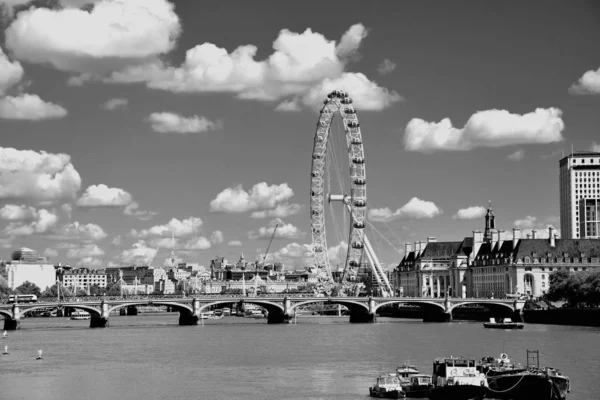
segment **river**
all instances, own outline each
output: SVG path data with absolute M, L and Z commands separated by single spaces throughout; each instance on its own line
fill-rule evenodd
M 110 328 L 89 329 L 89 321 L 73 321 L 66 318 L 24 318 L 21 331 L 10 331 L 1 345 L 8 345 L 10 354 L 0 356 L 0 396 L 3 400 L 32 399 L 54 400 L 243 399 L 368 399 L 368 388 L 379 373 L 392 372 L 396 366 L 408 360 L 423 372 L 431 374 L 432 360 L 439 356 L 471 356 L 479 359 L 485 355 L 498 356 L 505 351 L 513 361 L 526 363 L 526 349 L 540 349 L 540 364 L 557 367 L 572 380 L 569 400 L 589 400 L 597 398 L 600 373 L 600 328 L 527 324 L 522 331 L 485 330 L 479 322 L 425 323 L 418 320 L 379 319 L 376 324 L 349 324 L 346 317 L 300 317 L 295 325 L 267 325 L 266 321 L 229 317 L 197 326 L 180 327 L 176 313 L 110 316 Z M 38 349 L 43 349 L 44 360 L 35 361 Z

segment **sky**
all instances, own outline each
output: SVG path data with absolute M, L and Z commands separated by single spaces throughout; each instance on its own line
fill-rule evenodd
M 484 227 L 483 212 L 491 200 L 499 229 L 559 227 L 558 161 L 572 150 L 600 150 L 600 5 L 594 1 L 455 2 L 309 1 L 298 2 L 225 0 L 216 2 L 151 0 L 0 0 L 2 19 L 0 29 L 0 255 L 6 259 L 13 250 L 25 245 L 54 261 L 95 268 L 148 263 L 162 265 L 172 246 L 173 237 L 178 258 L 208 266 L 217 255 L 237 262 L 242 251 L 247 261 L 262 259 L 275 225 L 279 225 L 266 261 L 282 261 L 288 270 L 312 265 L 310 225 L 310 166 L 315 127 L 326 94 L 335 89 L 346 91 L 355 103 L 364 143 L 370 228 L 366 231 L 382 263 L 391 268 L 401 260 L 405 243 L 435 236 L 438 241 L 459 241 Z M 327 235 L 332 264 L 344 259 L 343 238 Z

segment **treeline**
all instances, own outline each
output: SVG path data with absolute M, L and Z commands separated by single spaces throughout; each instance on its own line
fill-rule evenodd
M 550 282 L 549 290 L 546 296 L 547 300 L 552 301 L 565 301 L 569 307 L 600 307 L 600 270 L 583 271 L 573 272 L 564 269 L 560 269 L 550 274 L 549 278 Z
M 56 298 L 59 294 L 59 289 L 61 298 L 65 297 L 88 296 L 88 290 L 78 289 L 76 292 L 62 285 L 58 288 L 56 283 L 42 291 L 38 286 L 31 282 L 27 281 L 17 287 L 13 290 L 9 288 L 8 284 L 7 284 L 5 280 L 0 281 L 0 296 L 7 296 L 13 294 L 20 294 L 24 295 L 28 294 L 32 294 L 38 297 L 52 297 Z M 103 288 L 97 285 L 90 286 L 89 291 L 89 295 L 94 296 L 101 296 L 105 294 L 109 296 L 118 296 L 120 293 L 120 284 L 118 282 L 107 288 Z

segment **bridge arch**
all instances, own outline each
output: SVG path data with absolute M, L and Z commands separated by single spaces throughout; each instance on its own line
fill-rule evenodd
M 391 300 L 389 301 L 385 301 L 380 303 L 376 305 L 376 310 L 382 307 L 395 304 L 407 304 L 418 305 L 423 307 L 432 308 L 437 310 L 438 309 L 445 311 L 445 305 L 440 303 L 429 301 L 407 300 Z
M 178 311 L 191 314 L 193 313 L 193 308 L 185 304 L 174 302 L 157 300 L 147 300 L 145 301 L 135 301 L 114 305 L 108 309 L 108 314 L 125 307 L 131 306 L 152 305 L 164 305 L 172 307 Z
M 344 298 L 320 298 L 318 299 L 313 299 L 302 301 L 292 304 L 290 312 L 295 309 L 302 306 L 310 304 L 320 303 L 337 304 L 345 305 L 352 314 L 353 309 L 363 309 L 368 312 L 369 308 L 368 303 L 361 302 L 352 300 L 344 300 Z
M 466 302 L 460 302 L 452 305 L 448 311 L 452 312 L 455 308 L 466 305 L 471 305 L 475 304 L 480 305 L 487 306 L 493 309 L 506 309 L 512 312 L 514 311 L 514 305 L 503 302 L 484 301 L 480 302 L 474 301 L 470 301 Z
M 240 302 L 259 305 L 264 307 L 270 312 L 275 309 L 284 312 L 284 305 L 276 303 L 271 301 L 250 299 L 240 297 L 240 298 L 212 301 L 209 303 L 205 303 L 201 304 L 200 309 L 201 312 L 210 307 L 218 305 L 235 304 Z
M 69 304 L 62 304 L 61 306 L 64 308 L 68 308 L 81 309 L 89 312 L 91 316 L 98 317 L 101 315 L 101 310 L 96 307 L 87 305 Z M 42 305 L 38 306 L 34 306 L 20 311 L 20 317 L 23 318 L 26 313 L 36 310 L 40 309 L 51 308 L 47 305 Z M 57 303 L 56 308 L 59 307 Z
M 0 315 L 4 317 L 4 319 L 13 319 L 13 317 L 12 312 L 5 310 L 0 310 Z

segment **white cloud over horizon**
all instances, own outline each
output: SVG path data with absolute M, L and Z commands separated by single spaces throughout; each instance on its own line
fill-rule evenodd
M 388 222 L 399 218 L 412 219 L 429 219 L 442 214 L 442 210 L 432 202 L 422 200 L 414 196 L 412 199 L 400 208 L 398 208 L 394 213 L 389 207 L 381 208 L 376 208 L 368 210 L 368 216 L 371 221 L 380 222 Z
M 261 182 L 254 185 L 249 191 L 245 191 L 241 184 L 225 189 L 218 194 L 210 203 L 210 212 L 235 213 L 242 213 L 254 210 L 276 209 L 279 204 L 290 199 L 294 194 L 293 190 L 289 187 L 287 183 L 269 185 L 265 182 Z
M 471 206 L 466 208 L 458 210 L 456 214 L 451 219 L 460 220 L 471 220 L 483 218 L 486 214 L 487 211 L 485 207 L 481 206 Z
M 410 151 L 416 151 L 424 153 L 431 153 L 437 151 L 466 151 L 481 147 L 489 147 L 493 148 L 513 145 L 534 144 L 545 144 L 563 141 L 562 132 L 564 128 L 561 109 L 555 108 L 539 108 L 532 112 L 523 115 L 512 114 L 505 110 L 495 110 L 479 111 L 471 116 L 463 128 L 455 128 L 448 117 L 438 122 L 427 122 L 418 118 L 413 118 L 406 126 L 404 137 L 405 150 Z
M 270 221 L 268 225 L 260 227 L 257 231 L 252 231 L 248 232 L 248 238 L 252 240 L 259 239 L 269 239 L 273 236 L 274 231 L 275 233 L 274 239 L 275 238 L 292 240 L 297 239 L 304 237 L 306 233 L 302 231 L 291 223 L 286 223 L 280 219 L 275 219 Z M 275 229 L 275 225 L 278 225 L 276 232 Z
M 187 117 L 171 112 L 158 112 L 150 114 L 148 121 L 155 132 L 164 133 L 176 133 L 180 134 L 191 133 L 198 133 L 221 129 L 223 124 L 219 121 L 213 122 L 203 116 L 200 117 L 196 115 L 191 117 Z
M 600 94 L 600 68 L 597 70 L 589 70 L 584 73 L 580 79 L 569 88 L 569 93 L 575 95 L 595 95 Z
M 507 158 L 509 160 L 515 162 L 521 161 L 525 156 L 525 150 L 523 149 L 519 149 L 514 152 L 508 155 Z

